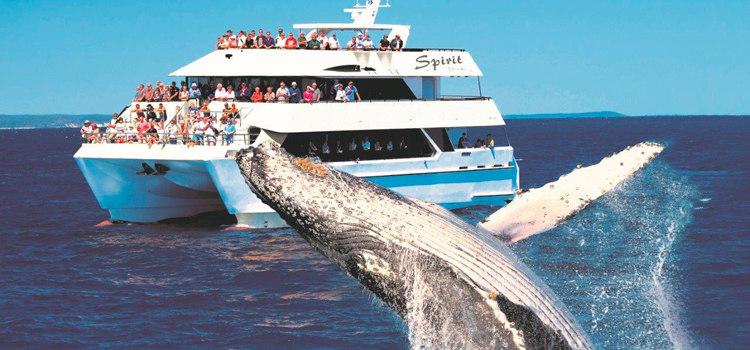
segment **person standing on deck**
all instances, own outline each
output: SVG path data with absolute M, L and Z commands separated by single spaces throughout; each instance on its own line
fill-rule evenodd
M 394 51 L 402 51 L 404 46 L 404 44 L 399 34 L 396 34 L 394 39 L 391 42 L 391 49 Z
M 290 90 L 289 88 L 289 93 L 290 97 L 289 98 L 289 102 L 294 103 L 298 103 L 300 102 L 302 93 L 298 87 L 296 82 L 292 82 L 292 86 Z
M 487 134 L 486 138 L 485 138 L 483 147 L 485 148 L 494 149 L 495 143 L 494 145 L 494 140 L 492 139 L 491 134 Z
M 317 84 L 315 81 L 312 85 L 312 103 L 316 103 L 320 102 L 321 96 L 322 98 L 322 93 L 320 89 L 319 90 Z
M 356 97 L 356 101 L 361 101 L 361 98 L 356 87 L 354 85 L 352 81 L 351 80 L 345 90 L 345 92 L 349 101 L 354 101 Z
M 471 148 L 471 146 L 468 140 L 466 133 L 464 132 L 459 140 L 458 148 L 460 149 L 463 148 Z
M 289 90 L 286 86 L 284 82 L 282 81 L 279 88 L 276 92 L 276 96 L 277 102 L 282 103 L 290 102 L 289 101 L 289 94 L 290 96 Z

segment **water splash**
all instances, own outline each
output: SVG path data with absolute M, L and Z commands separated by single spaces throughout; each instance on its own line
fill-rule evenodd
M 681 317 L 679 257 L 675 253 L 685 226 L 690 223 L 698 193 L 697 189 L 665 163 L 657 161 L 596 202 L 579 216 L 555 230 L 513 247 L 520 256 L 539 273 L 562 298 L 588 331 L 599 348 L 660 348 L 694 348 L 694 343 L 687 325 Z
M 412 253 L 407 253 L 400 256 L 402 269 L 398 272 L 408 284 L 403 286 L 404 304 L 403 317 L 410 346 L 413 349 L 468 349 L 509 348 L 506 337 L 510 333 L 500 325 L 486 303 L 486 298 L 481 297 L 476 291 L 456 279 L 452 270 L 447 268 L 436 260 Z

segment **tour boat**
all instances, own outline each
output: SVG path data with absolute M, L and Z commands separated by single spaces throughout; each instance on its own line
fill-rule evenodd
M 215 50 L 170 74 L 184 79 L 187 84 L 215 88 L 218 83 L 238 87 L 243 82 L 264 92 L 269 85 L 276 90 L 281 82 L 296 82 L 302 91 L 315 82 L 323 94 L 319 103 L 260 103 L 232 100 L 239 111 L 236 123 L 237 133 L 231 145 L 219 138 L 216 146 L 202 145 L 180 139 L 178 143 L 84 143 L 74 157 L 100 206 L 109 211 L 111 220 L 149 223 L 224 210 L 236 217 L 238 225 L 260 228 L 284 227 L 282 219 L 252 193 L 239 171 L 234 156 L 240 149 L 270 141 L 276 142 L 292 154 L 299 156 L 317 156 L 335 168 L 391 189 L 404 195 L 440 204 L 449 209 L 478 205 L 504 205 L 515 197 L 519 181 L 519 169 L 504 129 L 504 119 L 491 97 L 481 96 L 481 85 L 478 96 L 446 96 L 441 91 L 441 79 L 474 77 L 478 80 L 482 73 L 469 53 L 460 49 L 421 49 L 408 46 L 410 26 L 374 24 L 378 9 L 391 6 L 374 0 L 344 11 L 351 13 L 353 23 L 329 23 L 295 24 L 293 29 L 305 32 L 308 38 L 317 33 L 337 33 L 342 44 L 358 33 L 369 33 L 376 44 L 386 34 L 390 40 L 398 35 L 406 46 L 402 51 L 298 50 L 236 49 Z M 336 102 L 330 92 L 339 83 L 346 85 L 351 80 L 357 88 L 362 101 Z M 487 130 L 493 130 L 494 147 L 460 148 L 462 134 L 485 136 Z M 190 101 L 163 102 L 167 112 L 167 124 L 172 119 L 185 122 Z M 208 105 L 213 115 L 221 117 L 225 102 L 213 100 Z M 130 121 L 136 102 L 125 107 L 119 115 Z M 371 142 L 371 150 L 363 152 L 361 146 L 365 136 Z M 327 142 L 332 154 L 321 154 L 323 141 Z M 348 146 L 353 138 L 359 149 L 349 153 Z M 379 141 L 383 149 L 376 152 L 373 146 Z M 337 153 L 336 146 L 339 142 L 345 152 Z M 318 149 L 311 153 L 310 142 Z M 394 149 L 387 146 L 389 139 Z M 200 106 L 203 100 L 193 102 Z

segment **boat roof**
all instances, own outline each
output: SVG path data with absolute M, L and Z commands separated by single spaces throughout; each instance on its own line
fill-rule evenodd
M 216 50 L 168 75 L 180 77 L 287 76 L 343 77 L 473 77 L 483 76 L 481 71 L 469 53 L 462 50 L 446 50 L 414 49 L 399 52 L 361 51 L 293 50 L 238 49 L 234 50 Z
M 487 126 L 501 126 L 505 124 L 501 114 L 494 102 L 488 98 L 469 100 L 465 99 L 451 100 L 414 100 L 409 102 L 389 101 L 372 101 L 341 103 L 336 102 L 311 104 L 305 103 L 294 104 L 234 102 L 247 123 L 265 130 L 281 133 L 292 133 L 394 129 L 439 128 Z M 217 109 L 221 107 L 221 102 L 212 102 L 211 108 Z

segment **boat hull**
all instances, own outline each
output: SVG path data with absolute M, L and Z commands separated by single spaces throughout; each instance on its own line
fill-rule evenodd
M 268 228 L 287 227 L 286 223 L 269 207 L 263 203 L 249 190 L 232 155 L 234 150 L 224 147 L 203 147 L 167 146 L 170 150 L 138 145 L 127 145 L 127 157 L 117 156 L 115 152 L 122 152 L 124 145 L 84 145 L 74 157 L 101 207 L 110 211 L 110 220 L 149 223 L 176 218 L 191 217 L 202 213 L 225 210 L 236 217 L 238 225 L 256 228 Z M 503 205 L 514 197 L 518 184 L 518 168 L 512 155 L 512 149 L 443 153 L 428 158 L 332 163 L 335 168 L 363 178 L 408 196 L 440 204 L 450 209 L 478 205 Z

